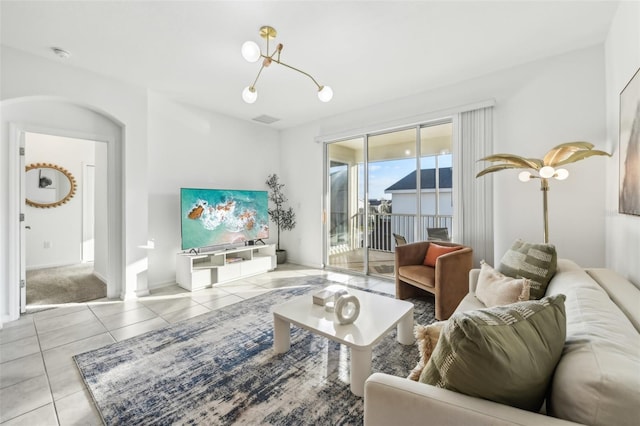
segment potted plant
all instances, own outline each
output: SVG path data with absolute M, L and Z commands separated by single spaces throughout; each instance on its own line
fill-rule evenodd
M 295 215 L 292 207 L 286 208 L 285 205 L 287 199 L 283 192 L 284 184 L 279 183 L 279 177 L 275 174 L 271 174 L 265 182 L 270 189 L 269 198 L 275 207 L 268 209 L 268 213 L 272 221 L 276 224 L 277 230 L 277 241 L 276 248 L 277 264 L 285 263 L 287 258 L 286 250 L 280 248 L 280 231 L 292 230 L 296 226 Z

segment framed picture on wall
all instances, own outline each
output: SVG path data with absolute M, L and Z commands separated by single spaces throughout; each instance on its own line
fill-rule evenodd
M 640 70 L 639 68 L 620 94 L 619 153 L 620 162 L 619 169 L 619 209 L 620 213 L 640 216 Z

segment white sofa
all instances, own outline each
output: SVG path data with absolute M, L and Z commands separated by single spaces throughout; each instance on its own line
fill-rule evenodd
M 364 402 L 364 425 L 369 426 L 397 424 L 395 425 L 548 425 L 579 424 L 611 426 L 640 425 L 640 289 L 614 272 L 606 269 L 582 269 L 571 261 L 560 258 L 557 271 L 547 289 L 546 295 L 561 294 L 566 295 L 567 334 L 563 354 L 556 368 L 545 405 L 547 413 L 535 413 L 383 373 L 375 373 L 366 380 Z M 485 307 L 474 295 L 479 269 L 470 271 L 470 292 L 459 305 L 456 311 L 466 311 Z

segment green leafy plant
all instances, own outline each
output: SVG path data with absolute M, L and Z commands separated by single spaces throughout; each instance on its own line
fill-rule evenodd
M 269 199 L 273 204 L 274 208 L 268 208 L 268 213 L 271 219 L 277 225 L 277 241 L 276 250 L 280 251 L 280 232 L 294 229 L 295 225 L 296 225 L 295 214 L 292 207 L 285 208 L 285 204 L 288 200 L 283 191 L 285 184 L 280 183 L 277 174 L 268 175 L 268 178 L 265 183 L 270 188 Z

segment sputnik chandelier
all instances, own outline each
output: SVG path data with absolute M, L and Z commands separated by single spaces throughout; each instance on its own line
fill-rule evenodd
M 245 102 L 250 104 L 255 102 L 257 98 L 256 84 L 264 68 L 268 67 L 273 63 L 279 64 L 305 75 L 311 79 L 318 89 L 318 98 L 323 102 L 329 102 L 333 96 L 333 92 L 330 87 L 321 85 L 308 73 L 282 62 L 280 59 L 281 52 L 283 48 L 283 44 L 279 43 L 275 48 L 273 52 L 269 54 L 269 40 L 276 38 L 277 32 L 273 27 L 267 26 L 262 26 L 259 31 L 259 35 L 266 40 L 266 53 L 262 53 L 258 44 L 252 41 L 247 41 L 243 44 L 241 49 L 242 55 L 247 61 L 252 63 L 256 62 L 261 58 L 263 58 L 262 64 L 253 83 L 245 88 L 242 93 L 242 97 Z

